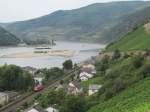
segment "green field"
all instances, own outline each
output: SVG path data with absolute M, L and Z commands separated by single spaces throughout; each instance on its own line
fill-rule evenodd
M 139 28 L 133 32 L 129 33 L 124 37 L 120 40 L 114 43 L 109 45 L 106 49 L 108 51 L 112 51 L 116 49 L 118 49 L 122 51 L 128 51 L 139 50 L 150 49 L 150 34 L 145 32 L 144 27 L 141 27 Z

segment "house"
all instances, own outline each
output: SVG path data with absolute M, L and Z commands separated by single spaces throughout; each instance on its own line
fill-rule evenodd
M 68 88 L 67 87 L 68 94 L 72 94 L 76 95 L 82 92 L 82 89 L 80 83 L 77 81 L 73 81 L 69 83 Z
M 55 86 L 55 90 L 57 91 L 61 89 L 64 89 L 64 85 L 60 84 L 59 84 Z
M 43 109 L 42 107 L 37 104 L 37 105 L 34 106 L 26 110 L 25 112 L 58 112 L 58 110 L 52 107 L 48 107 L 47 109 Z
M 58 112 L 58 110 L 52 107 L 48 107 L 46 110 L 46 112 Z
M 3 92 L 0 92 L 0 105 L 3 105 L 9 102 L 9 101 L 13 101 L 17 99 L 19 97 L 20 97 L 19 93 L 11 91 L 7 91 Z
M 90 74 L 86 72 L 81 72 L 79 76 L 80 80 L 82 81 L 86 81 L 93 77 L 95 75 L 91 74 Z
M 90 64 L 86 64 L 87 65 L 83 65 L 81 68 L 81 71 L 84 72 L 86 72 L 92 74 L 96 74 L 96 69 L 94 65 Z
M 37 110 L 38 109 L 33 108 L 25 112 L 41 112 Z
M 17 99 L 19 96 L 20 98 L 20 94 L 17 92 L 10 91 L 6 91 L 4 92 L 8 95 L 9 101 L 13 101 Z
M 88 92 L 89 96 L 95 94 L 93 93 L 97 93 L 102 86 L 103 85 L 92 84 L 94 85 L 90 85 L 89 87 L 89 91 Z
M 0 105 L 6 105 L 4 104 L 8 103 L 9 99 L 9 97 L 7 93 L 1 92 L 0 93 Z
M 43 108 L 37 104 L 34 105 L 34 106 L 26 110 L 25 112 L 45 112 Z

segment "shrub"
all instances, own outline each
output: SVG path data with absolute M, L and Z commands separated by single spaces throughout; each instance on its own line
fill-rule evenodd
M 118 79 L 114 82 L 114 83 L 112 87 L 112 90 L 114 94 L 116 94 L 120 92 L 121 91 L 126 88 L 126 86 L 124 82 L 122 81 L 124 80 Z
M 150 65 L 143 65 L 143 67 L 141 69 L 141 73 L 145 79 L 146 76 L 147 77 L 149 77 L 150 75 Z
M 103 99 L 107 100 L 111 98 L 112 96 L 113 98 L 113 94 L 112 89 L 107 89 L 105 93 L 105 98 Z
M 112 60 L 113 59 L 119 59 L 121 56 L 121 54 L 119 50 L 117 49 L 116 49 L 113 54 Z
M 132 63 L 133 65 L 136 69 L 141 67 L 143 64 L 143 62 L 144 58 L 139 56 L 137 56 L 133 58 Z

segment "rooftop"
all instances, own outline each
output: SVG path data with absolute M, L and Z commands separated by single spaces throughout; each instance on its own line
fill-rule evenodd
M 0 92 L 0 96 L 4 96 L 8 94 L 4 92 Z

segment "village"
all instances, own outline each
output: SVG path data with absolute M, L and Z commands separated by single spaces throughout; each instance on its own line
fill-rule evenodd
M 35 82 L 35 86 L 33 90 L 36 93 L 40 92 L 41 95 L 44 91 L 50 91 L 48 90 L 57 91 L 61 90 L 65 91 L 65 94 L 70 95 L 77 96 L 81 94 L 85 96 L 91 96 L 95 94 L 100 91 L 103 86 L 103 84 L 99 81 L 96 82 L 98 83 L 91 83 L 87 82 L 90 81 L 96 77 L 98 79 L 96 75 L 97 75 L 97 71 L 95 63 L 97 60 L 108 59 L 113 59 L 119 56 L 122 59 L 127 57 L 128 56 L 133 56 L 140 55 L 145 56 L 148 54 L 145 52 L 137 52 L 131 53 L 133 52 L 128 52 L 127 54 L 119 52 L 116 52 L 112 53 L 101 53 L 98 55 L 88 60 L 83 63 L 78 64 L 80 65 L 76 65 L 66 66 L 72 68 L 69 70 L 62 70 L 71 74 L 69 75 L 71 76 L 63 76 L 65 77 L 60 79 L 60 80 L 53 84 L 54 85 L 45 90 L 44 89 L 46 85 L 45 85 L 44 81 L 46 78 L 43 72 L 38 70 L 38 69 L 28 66 L 26 67 L 22 67 L 23 70 L 30 73 Z M 38 100 L 35 100 L 35 101 L 23 111 L 28 112 L 58 112 L 60 111 L 56 105 L 57 104 L 50 105 L 46 108 L 42 108 L 39 104 Z M 4 106 L 13 101 L 21 97 L 21 94 L 11 91 L 7 91 L 5 92 L 0 92 L 0 105 L 3 106 Z M 67 60 L 70 62 L 71 62 L 71 60 Z M 59 76 L 61 73 L 60 71 Z M 86 88 L 85 86 L 86 83 Z
M 60 89 L 61 89 L 65 90 L 67 94 L 73 95 L 77 95 L 82 93 L 86 95 L 84 96 L 89 96 L 94 94 L 94 93 L 98 92 L 102 85 L 98 84 L 94 84 L 90 85 L 89 86 L 85 91 L 81 83 L 83 83 L 94 77 L 96 74 L 96 69 L 93 62 L 91 65 L 89 62 L 87 62 L 81 65 L 80 66 L 78 71 L 76 71 L 72 74 L 72 78 L 66 79 L 68 80 L 67 83 L 65 82 L 60 81 L 60 83 L 55 84 L 54 88 L 56 92 L 57 91 Z M 45 79 L 45 78 L 42 72 L 39 72 L 38 69 L 28 66 L 26 67 L 22 67 L 23 70 L 30 73 L 31 74 L 33 78 L 35 83 L 34 92 L 39 92 L 43 90 L 44 88 L 43 80 Z M 21 96 L 21 94 L 16 92 L 10 91 L 6 91 L 8 92 L 0 92 L 0 103 L 1 107 L 6 105 L 15 100 L 20 98 Z M 25 112 L 57 112 L 59 111 L 52 106 L 45 109 L 40 108 L 37 101 L 36 103 L 31 106 L 31 107 L 26 109 Z

